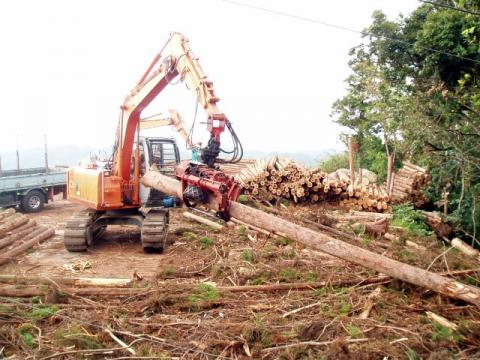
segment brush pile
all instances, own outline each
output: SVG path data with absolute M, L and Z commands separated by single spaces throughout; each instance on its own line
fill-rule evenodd
M 14 209 L 8 209 L 6 210 L 0 211 L 0 265 L 7 262 L 19 254 L 29 249 L 38 243 L 47 239 L 54 235 L 54 229 L 52 228 L 37 225 L 35 221 L 22 214 L 16 213 Z
M 388 195 L 383 187 L 370 182 L 367 178 L 363 178 L 361 182 L 357 182 L 352 185 L 349 177 L 348 170 L 341 169 L 329 175 L 317 168 L 307 168 L 289 159 L 274 158 L 259 160 L 245 168 L 236 176 L 236 180 L 240 183 L 245 193 L 264 200 L 270 201 L 282 198 L 291 199 L 296 203 L 308 202 L 315 203 L 322 201 L 337 202 L 350 208 L 377 211 L 385 211 L 388 207 Z
M 392 178 L 393 183 L 391 195 L 391 199 L 392 203 L 402 203 L 409 202 L 413 203 L 415 207 L 420 207 L 427 202 L 427 199 L 421 190 L 428 187 L 430 177 L 427 170 L 409 162 L 404 162 L 403 166 Z

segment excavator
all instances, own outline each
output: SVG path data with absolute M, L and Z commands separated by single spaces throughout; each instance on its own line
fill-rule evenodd
M 64 244 L 67 250 L 72 252 L 85 251 L 105 230 L 108 225 L 134 225 L 140 228 L 142 248 L 147 252 L 163 250 L 166 245 L 170 210 L 161 204 L 162 195 L 155 191 L 144 192 L 139 180 L 143 171 L 152 167 L 181 181 L 182 200 L 188 207 L 209 202 L 220 218 L 229 219 L 228 205 L 229 201 L 238 199 L 241 187 L 229 176 L 220 171 L 217 164 L 227 162 L 233 163 L 241 160 L 243 153 L 242 146 L 228 118 L 217 106 L 219 99 L 215 94 L 213 84 L 206 76 L 191 49 L 187 37 L 174 31 L 120 106 L 120 113 L 112 155 L 108 161 L 100 166 L 93 162 L 82 167 L 68 168 L 67 197 L 70 201 L 83 205 L 86 209 L 77 213 L 67 221 L 64 233 Z M 141 118 L 143 110 L 169 85 L 173 85 L 181 81 L 185 83 L 207 115 L 207 127 L 210 137 L 205 147 L 192 143 L 192 133 L 195 122 L 188 133 L 176 113 L 171 112 L 171 119 Z M 178 146 L 173 139 L 140 136 L 140 129 L 160 125 L 174 125 L 186 140 L 188 148 L 193 150 L 192 160 L 180 161 Z M 226 128 L 230 134 L 234 149 L 227 151 L 222 149 L 220 139 Z M 229 159 L 219 158 L 220 153 L 226 153 Z M 168 54 L 163 54 L 166 49 Z

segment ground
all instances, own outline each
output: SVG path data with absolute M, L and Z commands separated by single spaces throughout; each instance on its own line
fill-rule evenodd
M 5 357 L 40 359 L 55 358 L 128 358 L 134 350 L 136 358 L 212 358 L 357 359 L 417 359 L 480 358 L 480 312 L 478 307 L 449 299 L 427 290 L 381 277 L 373 271 L 307 248 L 281 236 L 269 236 L 235 225 L 218 230 L 186 220 L 182 215 L 183 209 L 172 210 L 169 240 L 173 243 L 161 254 L 144 254 L 141 248 L 138 230 L 126 227 L 110 227 L 100 240 L 86 253 L 68 253 L 62 246 L 62 231 L 67 218 L 80 208 L 64 200 L 47 205 L 41 213 L 29 215 L 40 223 L 56 227 L 56 236 L 2 267 L 2 274 L 33 275 L 45 277 L 110 277 L 135 279 L 132 292 L 126 295 L 63 296 L 62 291 L 49 284 L 47 296 L 27 298 L 0 298 L 0 349 Z M 425 250 L 412 250 L 403 243 L 365 238 L 358 246 L 425 268 L 431 265 L 431 271 L 444 272 L 478 268 L 478 261 L 468 259 L 454 251 L 444 253 L 444 246 L 433 236 L 416 236 L 394 229 L 398 236 L 423 246 Z M 304 225 L 301 219 L 317 219 L 328 210 L 316 205 L 312 207 L 262 208 Z M 426 315 L 427 311 L 443 316 L 458 326 L 456 331 L 434 323 Z M 478 286 L 478 271 L 456 278 Z M 302 290 L 281 289 L 274 292 L 269 285 L 287 286 L 305 284 Z M 232 291 L 233 287 L 251 285 L 256 291 Z M 112 334 L 132 347 L 126 350 L 114 340 Z M 79 265 L 75 272 L 70 265 Z

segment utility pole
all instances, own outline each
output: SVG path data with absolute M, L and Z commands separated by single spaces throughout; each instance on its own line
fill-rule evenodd
M 49 172 L 48 159 L 47 142 L 47 136 L 48 135 L 44 134 L 44 139 L 45 155 L 44 153 L 45 159 L 45 171 L 47 175 Z
M 18 134 L 17 132 L 16 141 L 16 154 L 17 170 L 17 175 L 19 175 L 20 171 L 20 162 L 19 157 L 18 140 Z

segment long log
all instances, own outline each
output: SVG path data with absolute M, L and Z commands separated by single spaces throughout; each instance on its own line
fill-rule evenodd
M 35 220 L 29 220 L 27 223 L 20 227 L 18 229 L 16 232 L 9 235 L 0 240 L 0 249 L 4 248 L 21 239 L 23 239 L 34 231 L 34 228 L 33 228 L 36 224 Z
M 5 274 L 0 274 L 0 282 L 20 284 L 21 283 L 48 284 L 56 283 L 57 284 L 79 286 L 87 286 L 110 287 L 126 287 L 131 285 L 133 280 L 126 278 L 100 278 L 78 277 L 69 278 L 67 277 L 51 277 L 27 276 Z
M 0 256 L 0 265 L 1 265 L 9 261 L 16 256 L 22 253 L 33 246 L 49 238 L 54 235 L 55 231 L 53 228 L 46 228 L 45 230 L 33 238 L 24 243 L 1 255 Z
M 10 231 L 14 229 L 27 223 L 29 219 L 25 216 L 20 214 L 19 213 L 17 217 L 16 215 L 11 216 L 12 220 L 10 222 L 10 218 L 8 218 L 9 221 L 0 226 L 0 236 L 4 236 L 5 235 Z
M 212 228 L 219 230 L 223 229 L 223 225 L 222 225 L 218 223 L 202 217 L 191 213 L 189 212 L 185 212 L 184 211 L 183 216 L 189 219 L 206 225 L 211 227 Z
M 12 208 L 10 208 L 1 212 L 0 213 L 0 220 L 2 220 L 14 214 L 15 214 L 15 210 Z
M 303 227 L 283 219 L 256 209 L 231 201 L 229 205 L 230 215 L 238 219 L 270 231 L 281 231 L 292 239 L 312 248 L 362 266 L 366 267 L 409 283 L 430 289 L 447 296 L 465 301 L 480 306 L 480 288 L 464 284 L 416 267 L 398 261 L 344 242 L 327 235 Z M 180 188 L 180 182 L 158 173 L 150 172 L 146 174 L 155 181 L 155 189 L 171 195 L 179 194 Z

